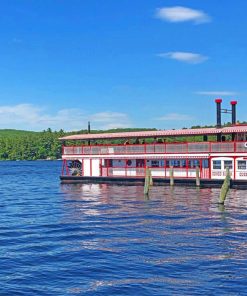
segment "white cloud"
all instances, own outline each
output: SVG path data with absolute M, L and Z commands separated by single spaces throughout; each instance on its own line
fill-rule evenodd
M 208 22 L 210 21 L 210 17 L 207 14 L 200 10 L 197 10 L 186 7 L 178 6 L 174 6 L 176 7 L 165 7 L 157 9 L 156 13 L 156 17 L 162 20 L 168 21 L 171 22 L 182 22 L 191 21 L 197 24 Z
M 161 57 L 173 59 L 179 61 L 188 63 L 193 64 L 195 64 L 202 63 L 208 59 L 209 58 L 200 54 L 188 52 L 169 52 L 167 53 L 162 53 L 157 55 L 160 57 Z
M 37 131 L 45 129 L 49 127 L 55 130 L 63 129 L 67 131 L 74 130 L 86 129 L 88 121 L 91 121 L 91 129 L 102 129 L 131 127 L 131 123 L 127 115 L 123 113 L 111 112 L 104 112 L 92 114 L 88 114 L 79 109 L 65 109 L 59 110 L 53 114 L 47 113 L 45 108 L 43 108 L 29 104 L 18 104 L 20 105 L 6 106 L 0 106 L 0 122 L 1 128 L 8 128 L 30 130 L 35 130 Z
M 89 118 L 92 122 L 101 123 L 104 127 L 104 129 L 121 128 L 125 128 L 130 127 L 130 123 L 127 114 L 115 112 L 102 112 L 94 114 L 93 114 L 89 116 Z
M 156 118 L 156 120 L 165 121 L 183 121 L 190 120 L 194 119 L 190 116 L 186 114 L 172 113 L 168 113 L 170 114 L 167 114 L 163 116 Z
M 237 92 L 227 91 L 198 91 L 194 93 L 201 95 L 214 96 L 234 96 L 239 94 Z

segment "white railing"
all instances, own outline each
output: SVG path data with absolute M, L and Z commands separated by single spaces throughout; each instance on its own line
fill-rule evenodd
M 112 155 L 135 154 L 149 154 L 184 153 L 215 153 L 220 152 L 224 153 L 235 152 L 247 152 L 247 142 L 197 142 L 193 143 L 166 143 L 158 144 L 124 145 L 109 145 L 75 146 L 63 146 L 63 155 Z

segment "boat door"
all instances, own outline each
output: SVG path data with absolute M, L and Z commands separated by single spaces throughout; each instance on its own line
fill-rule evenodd
M 238 158 L 236 158 L 235 162 L 236 161 L 235 165 L 236 169 L 236 179 L 243 180 L 247 180 L 247 162 L 246 158 L 240 157 Z
M 233 179 L 234 173 L 233 175 L 234 169 L 234 162 L 233 158 L 227 157 L 213 157 L 211 160 L 211 179 L 224 179 L 226 175 L 226 169 L 229 168 L 230 174 L 230 175 Z

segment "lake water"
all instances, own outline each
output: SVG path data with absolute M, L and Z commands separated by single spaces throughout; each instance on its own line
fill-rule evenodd
M 1 175 L 0 194 L 0 295 L 142 295 L 247 295 L 247 191 L 231 190 L 224 207 L 217 205 L 219 189 L 198 189 L 182 187 L 152 187 L 149 199 L 143 196 L 143 186 L 89 185 L 60 185 L 59 178 L 61 166 L 60 161 L 37 161 L 35 162 L 0 162 Z

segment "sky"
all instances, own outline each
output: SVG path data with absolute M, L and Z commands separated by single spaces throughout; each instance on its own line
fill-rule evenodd
M 0 129 L 8 128 L 39 131 L 46 129 L 73 131 L 87 128 L 87 122 L 91 121 L 91 129 L 128 128 L 148 128 L 167 129 L 216 124 L 215 98 L 223 98 L 223 108 L 230 108 L 230 100 L 237 100 L 237 120 L 247 120 L 247 21 L 246 17 L 247 5 L 246 0 L 117 0 L 0 0 Z M 223 123 L 231 120 L 230 115 L 223 115 Z

